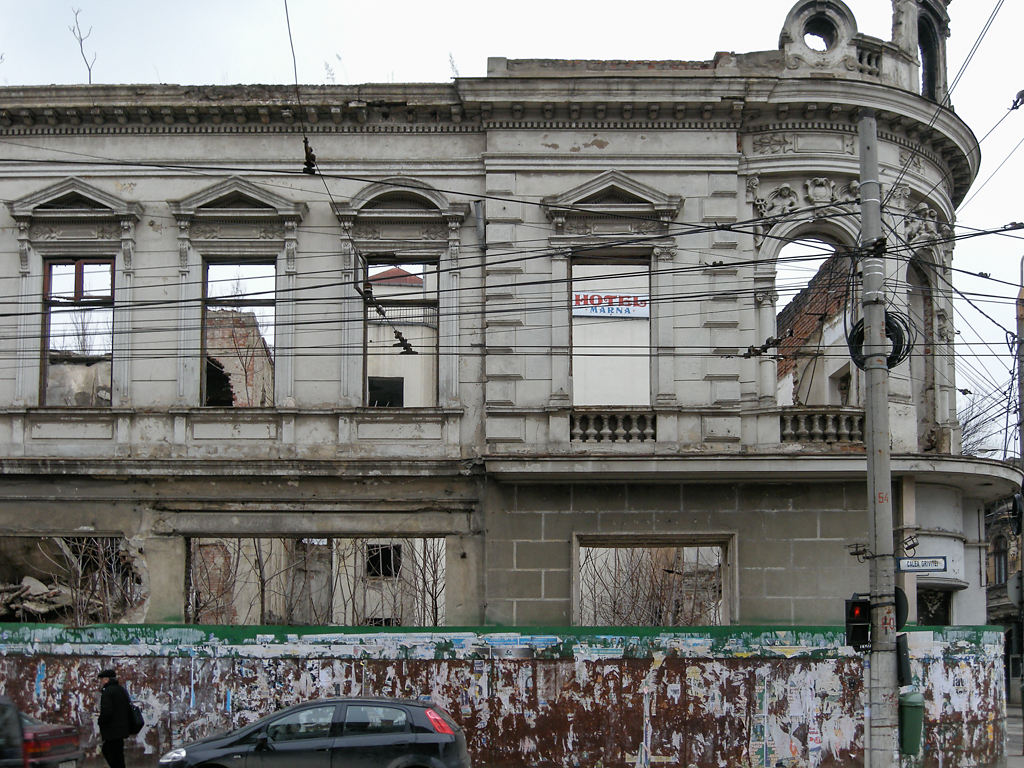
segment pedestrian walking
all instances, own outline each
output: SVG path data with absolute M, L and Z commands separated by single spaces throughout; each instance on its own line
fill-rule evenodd
M 130 699 L 126 690 L 118 682 L 115 670 L 105 669 L 98 673 L 98 678 L 105 681 L 100 693 L 100 712 L 98 721 L 102 743 L 102 754 L 110 768 L 125 768 L 124 751 L 124 739 L 132 733 L 133 719 Z

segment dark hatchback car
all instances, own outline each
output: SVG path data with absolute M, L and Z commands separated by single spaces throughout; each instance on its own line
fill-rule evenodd
M 465 734 L 448 714 L 431 703 L 412 700 L 371 697 L 317 700 L 289 707 L 231 732 L 207 738 L 168 752 L 158 761 L 162 768 L 220 767 L 225 768 L 385 768 L 391 766 L 406 768 L 470 768 Z
M 19 711 L 9 699 L 0 696 L 0 768 L 16 767 L 21 768 L 76 768 L 84 756 L 80 747 L 78 730 L 75 726 L 46 723 Z

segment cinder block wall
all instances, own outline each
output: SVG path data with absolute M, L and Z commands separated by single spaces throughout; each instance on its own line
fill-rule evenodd
M 660 484 L 605 483 L 490 484 L 485 506 L 486 534 L 486 623 L 499 625 L 576 624 L 571 586 L 577 566 L 576 553 L 581 543 L 611 542 L 621 546 L 713 542 L 725 547 L 723 624 L 806 624 L 843 621 L 843 600 L 853 592 L 868 590 L 868 565 L 850 556 L 848 545 L 868 540 L 865 491 L 862 483 L 742 484 L 681 482 Z

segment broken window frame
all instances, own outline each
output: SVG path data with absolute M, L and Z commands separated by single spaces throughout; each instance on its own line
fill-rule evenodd
M 367 543 L 366 548 L 366 570 L 365 575 L 367 579 L 393 579 L 400 577 L 402 562 L 402 549 L 401 544 L 389 544 Z
M 346 537 L 307 539 L 285 536 L 239 537 L 189 537 L 186 542 L 186 623 L 249 625 L 275 624 L 294 625 L 339 625 L 438 626 L 445 625 L 446 563 L 447 544 L 444 536 Z M 395 577 L 367 577 L 368 545 L 401 547 L 402 555 Z M 310 549 L 298 545 L 308 542 L 329 548 L 327 584 L 309 569 L 301 555 Z M 205 557 L 204 551 L 215 551 L 219 556 Z M 300 600 L 307 600 L 309 605 L 299 606 Z
M 43 259 L 43 324 L 41 334 L 40 402 L 46 407 L 111 407 L 113 377 L 115 261 L 113 257 L 54 257 Z M 79 350 L 78 355 L 87 367 L 105 361 L 111 366 L 105 379 L 107 395 L 106 403 L 94 402 L 86 404 L 49 402 L 48 395 L 54 355 L 58 353 L 68 354 L 69 350 L 54 350 L 53 345 L 54 316 L 58 313 L 67 313 L 72 327 L 76 321 L 81 324 L 76 331 L 81 335 L 95 336 L 98 340 L 106 336 L 105 352 L 93 355 L 87 350 Z M 86 287 L 86 267 L 90 265 L 106 265 L 109 271 L 109 288 L 103 293 L 94 293 Z M 53 291 L 54 283 L 53 276 L 54 268 L 61 266 L 74 266 L 74 285 L 70 296 L 54 296 Z M 103 333 L 91 333 L 88 317 L 98 317 Z M 75 315 L 81 315 L 81 319 L 77 321 L 70 319 Z
M 439 401 L 440 345 L 440 254 L 417 256 L 386 254 L 373 254 L 362 259 L 360 264 L 363 295 L 363 331 L 362 402 L 366 408 L 397 408 L 436 407 Z M 425 387 L 428 394 L 423 403 L 409 388 L 410 377 L 389 375 L 395 372 L 387 367 L 377 368 L 374 358 L 392 355 L 420 356 L 428 360 Z M 375 287 L 374 278 L 380 274 L 376 269 L 402 268 L 408 266 L 420 269 L 409 273 L 423 280 L 421 296 L 417 297 L 388 294 L 383 286 Z M 403 392 L 400 405 L 381 405 L 372 399 L 371 379 L 397 379 L 403 379 Z M 372 349 L 371 329 L 384 329 L 379 352 Z M 420 327 L 433 329 L 433 339 L 412 330 Z
M 200 361 L 200 397 L 204 407 L 260 408 L 274 406 L 276 381 L 276 344 L 268 344 L 258 308 L 270 308 L 270 332 L 276 331 L 277 313 L 277 280 L 278 276 L 277 259 L 270 257 L 209 257 L 202 260 L 202 301 L 200 339 L 201 350 Z M 251 308 L 260 347 L 266 352 L 270 370 L 270 391 L 263 390 L 257 403 L 252 402 L 256 396 L 256 391 L 245 393 L 242 403 L 232 387 L 232 401 L 230 405 L 221 402 L 211 403 L 210 365 L 223 369 L 227 366 L 218 358 L 211 357 L 208 338 L 210 327 L 210 313 L 219 309 L 236 311 Z M 240 269 L 255 266 L 270 266 L 270 273 L 247 278 L 239 276 L 238 280 L 252 279 L 262 282 L 270 278 L 274 286 L 272 291 L 248 291 L 228 296 L 210 295 L 210 267 L 236 267 Z M 250 364 L 255 368 L 255 345 L 252 360 L 247 359 L 248 352 L 240 351 L 236 353 L 244 372 Z M 230 388 L 232 377 L 230 372 L 224 371 Z

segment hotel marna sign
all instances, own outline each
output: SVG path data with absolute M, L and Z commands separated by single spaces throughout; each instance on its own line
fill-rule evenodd
M 574 292 L 572 294 L 572 314 L 576 316 L 613 317 L 626 319 L 633 318 L 649 318 L 649 297 L 645 295 L 595 292 Z

